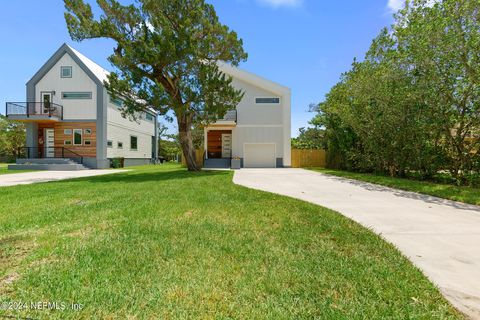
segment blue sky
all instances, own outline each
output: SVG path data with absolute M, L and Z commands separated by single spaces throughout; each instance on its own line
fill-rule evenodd
M 244 46 L 249 55 L 248 61 L 242 64 L 242 68 L 292 88 L 292 135 L 296 136 L 300 127 L 305 127 L 313 115 L 307 112 L 309 103 L 320 102 L 328 91 L 338 80 L 342 72 L 348 70 L 354 57 L 362 58 L 372 40 L 382 28 L 392 23 L 392 10 L 399 8 L 403 0 L 371 0 L 365 1 L 349 0 L 209 0 L 215 7 L 222 22 L 235 30 L 244 41 Z M 5 101 L 25 101 L 25 84 L 62 43 L 66 42 L 107 69 L 112 68 L 106 59 L 111 53 L 113 47 L 112 42 L 102 39 L 90 40 L 79 43 L 71 41 L 67 31 L 63 15 L 64 9 L 62 0 L 15 0 L 2 3 L 0 17 L 0 113 L 5 114 Z

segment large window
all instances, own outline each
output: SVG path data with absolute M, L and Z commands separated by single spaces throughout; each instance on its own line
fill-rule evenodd
M 130 149 L 133 150 L 138 150 L 138 138 L 135 136 L 130 136 Z
M 280 102 L 280 98 L 276 97 L 263 97 L 259 98 L 256 98 L 255 101 L 256 104 L 279 104 Z
M 62 92 L 61 95 L 62 95 L 62 99 L 92 99 L 92 92 Z
M 61 78 L 72 78 L 72 67 L 70 66 L 61 66 Z
M 76 145 L 82 145 L 82 134 L 83 130 L 81 129 L 74 129 L 73 132 L 73 144 Z

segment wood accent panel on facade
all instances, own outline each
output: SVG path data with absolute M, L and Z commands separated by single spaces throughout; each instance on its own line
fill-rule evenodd
M 208 131 L 207 136 L 207 149 L 208 157 L 211 158 L 221 158 L 222 156 L 222 134 L 230 134 L 233 132 L 230 130 L 214 130 L 212 131 Z
M 96 122 L 59 122 L 55 123 L 39 123 L 38 126 L 39 148 L 43 148 L 45 143 L 39 143 L 44 141 L 44 129 L 54 129 L 54 146 L 59 148 L 63 147 L 76 153 L 84 157 L 96 157 L 96 147 L 97 143 L 96 134 Z M 82 145 L 73 145 L 73 129 L 82 129 Z M 64 130 L 67 129 L 72 129 L 72 134 L 65 135 Z M 85 134 L 85 129 L 91 129 L 91 134 Z M 72 145 L 65 145 L 66 140 L 72 141 Z M 85 145 L 85 141 L 90 141 L 91 145 Z

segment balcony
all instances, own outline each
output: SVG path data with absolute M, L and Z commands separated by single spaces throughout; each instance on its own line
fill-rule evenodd
M 25 122 L 44 121 L 59 121 L 63 119 L 63 106 L 54 103 L 48 102 L 6 102 L 6 114 L 9 120 L 13 120 Z
M 214 123 L 210 124 L 209 127 L 235 127 L 237 124 L 237 111 L 235 110 L 230 110 L 228 111 L 227 111 L 223 118 L 219 119 Z
M 227 121 L 236 122 L 237 120 L 237 111 L 235 110 L 230 110 L 226 112 L 226 113 L 222 120 L 221 118 L 219 121 Z

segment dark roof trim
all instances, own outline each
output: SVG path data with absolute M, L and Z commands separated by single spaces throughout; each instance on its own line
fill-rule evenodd
M 80 67 L 97 85 L 104 85 L 95 75 L 81 60 L 71 49 L 65 42 L 35 74 L 27 83 L 27 86 L 35 86 L 53 67 L 65 54 L 69 54 L 70 56 Z

